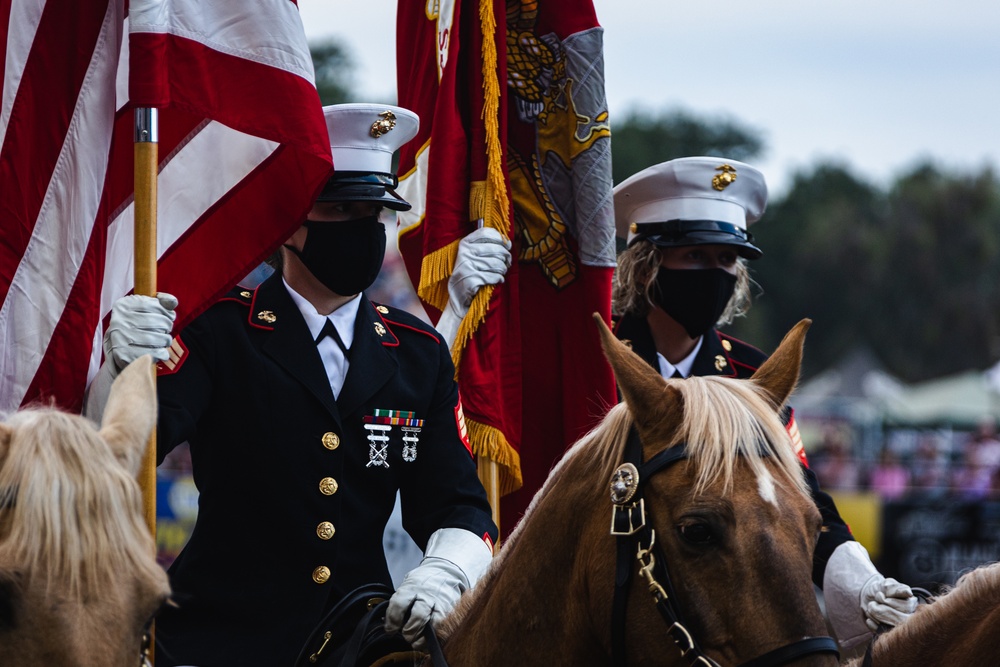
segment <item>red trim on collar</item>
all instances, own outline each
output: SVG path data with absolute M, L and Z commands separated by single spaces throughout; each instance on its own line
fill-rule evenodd
M 410 330 L 427 336 L 431 338 L 440 345 L 441 339 L 430 332 L 422 329 L 398 322 L 382 318 L 384 322 Z
M 275 327 L 265 324 L 260 324 L 256 321 L 255 312 L 256 303 L 259 292 L 258 289 L 254 289 L 249 311 L 248 316 L 248 324 L 256 328 L 268 331 L 273 331 Z
M 396 347 L 400 345 L 398 337 L 389 325 L 390 321 L 385 319 L 382 314 L 375 305 L 369 301 L 369 305 L 386 328 L 388 333 L 392 336 L 393 341 L 385 340 L 380 341 L 383 346 L 390 347 Z

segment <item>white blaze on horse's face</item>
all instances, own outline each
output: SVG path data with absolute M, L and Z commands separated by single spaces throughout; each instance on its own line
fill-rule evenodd
M 763 500 L 777 506 L 777 500 L 774 480 L 769 471 L 765 470 L 758 478 L 758 488 L 760 495 Z

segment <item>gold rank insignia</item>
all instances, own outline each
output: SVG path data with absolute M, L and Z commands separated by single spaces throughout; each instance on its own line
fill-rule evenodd
M 157 371 L 157 375 L 167 375 L 177 372 L 186 359 L 187 350 L 183 343 L 179 337 L 174 337 L 171 342 L 170 346 L 168 347 L 169 357 L 166 361 L 157 362 L 156 367 Z
M 377 335 L 381 337 L 386 334 L 386 328 L 379 322 L 374 323 L 374 328 Z
M 716 355 L 714 363 L 716 370 L 721 372 L 727 365 L 727 361 L 723 355 Z
M 277 318 L 273 311 L 267 310 L 263 310 L 257 314 L 257 319 L 258 319 L 268 324 L 271 324 L 275 322 Z

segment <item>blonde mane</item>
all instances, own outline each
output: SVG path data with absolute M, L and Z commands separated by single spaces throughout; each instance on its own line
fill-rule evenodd
M 682 420 L 678 427 L 678 442 L 686 442 L 689 460 L 696 466 L 695 493 L 702 493 L 708 486 L 721 479 L 725 493 L 731 491 L 736 461 L 745 461 L 758 478 L 769 474 L 764 464 L 769 459 L 777 464 L 779 475 L 802 493 L 808 495 L 808 490 L 785 428 L 765 392 L 755 383 L 731 378 L 694 376 L 683 380 L 666 380 L 667 385 L 677 390 L 681 395 L 684 407 Z M 608 479 L 621 462 L 630 427 L 635 421 L 625 404 L 620 404 L 609 412 L 604 421 L 574 445 L 554 469 L 546 483 L 533 501 L 532 507 L 557 479 L 568 461 L 580 458 L 584 467 L 598 479 Z
M 809 495 L 806 483 L 786 430 L 764 390 L 753 382 L 728 378 L 696 376 L 681 380 L 665 380 L 668 385 L 680 392 L 684 407 L 682 420 L 678 427 L 678 442 L 686 442 L 689 460 L 695 467 L 695 495 L 721 479 L 724 494 L 732 489 L 737 460 L 745 462 L 758 480 L 772 475 L 764 463 L 769 460 L 775 464 L 779 478 L 803 495 Z M 596 482 L 586 488 L 603 489 L 617 466 L 622 462 L 629 432 L 635 421 L 627 405 L 621 402 L 610 410 L 602 422 L 573 445 L 556 465 L 529 505 L 523 517 L 506 541 L 472 595 L 465 596 L 440 631 L 445 637 L 461 622 L 477 596 L 485 591 L 540 502 L 567 474 L 588 476 Z M 660 443 L 664 448 L 676 443 Z
M 87 419 L 50 409 L 28 409 L 12 415 L 6 424 L 12 431 L 6 458 L 0 453 L 0 564 L 24 570 L 29 577 L 45 582 L 46 595 L 71 596 L 78 601 L 109 587 L 110 582 L 121 579 L 123 572 L 148 571 L 150 576 L 160 576 L 151 569 L 159 567 L 150 556 L 156 548 L 143 519 L 140 489 Z

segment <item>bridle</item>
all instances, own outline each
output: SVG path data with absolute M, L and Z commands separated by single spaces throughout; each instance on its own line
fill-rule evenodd
M 659 452 L 646 462 L 642 462 L 642 444 L 634 424 L 630 429 L 625 449 L 624 461 L 611 477 L 612 520 L 610 533 L 616 537 L 617 555 L 614 596 L 612 606 L 612 666 L 626 667 L 626 613 L 628 593 L 633 574 L 632 557 L 638 561 L 638 571 L 645 581 L 660 613 L 668 625 L 667 633 L 679 648 L 682 656 L 694 667 L 719 667 L 718 663 L 706 656 L 684 623 L 663 554 L 647 516 L 642 495 L 644 485 L 654 474 L 687 457 L 686 445 L 681 443 Z M 827 635 L 797 640 L 744 663 L 738 667 L 775 667 L 809 654 L 828 653 L 839 655 L 836 641 Z

